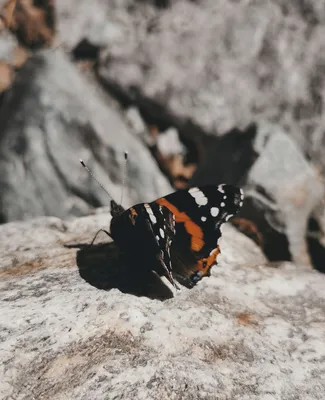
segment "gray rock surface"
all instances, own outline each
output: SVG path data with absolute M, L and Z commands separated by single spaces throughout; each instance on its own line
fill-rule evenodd
M 323 114 L 319 105 L 323 98 L 324 77 L 321 70 L 324 66 L 325 5 L 315 1 L 308 1 L 308 7 L 300 3 L 290 4 L 274 1 L 260 3 L 206 0 L 179 0 L 169 2 L 170 7 L 156 8 L 153 1 L 138 2 L 132 1 L 118 1 L 107 4 L 107 17 L 96 15 L 99 25 L 94 25 L 95 10 L 83 18 L 88 22 L 86 35 L 96 40 L 96 31 L 106 49 L 102 53 L 100 72 L 104 79 L 119 86 L 123 92 L 132 96 L 145 108 L 144 99 L 156 102 L 178 119 L 185 120 L 189 118 L 206 131 L 223 133 L 234 127 L 244 127 L 253 120 L 262 116 L 274 122 L 279 121 L 282 126 L 289 126 L 292 133 L 304 140 L 315 142 L 319 136 L 318 129 L 322 126 Z M 306 131 L 313 132 L 313 139 L 303 137 Z M 70 6 L 77 1 L 69 1 Z
M 86 214 L 91 207 L 109 204 L 109 199 L 105 193 L 80 165 L 79 158 L 83 159 L 116 200 L 120 201 L 125 149 L 129 149 L 129 158 L 124 205 L 145 201 L 150 201 L 171 191 L 171 187 L 160 171 L 146 147 L 130 132 L 115 102 L 109 97 L 104 95 L 91 79 L 83 76 L 60 50 L 36 53 L 18 73 L 14 84 L 10 92 L 3 100 L 0 112 L 0 185 L 1 189 L 0 208 L 0 221 L 4 222 L 44 215 L 53 215 L 59 217 Z
M 63 248 L 63 244 L 87 242 L 96 230 L 109 222 L 109 214 L 99 210 L 97 214 L 68 221 L 52 218 L 43 218 L 21 223 L 13 222 L 0 226 L 0 373 L 0 397 L 5 400 L 54 399 L 52 400 L 125 399 L 259 400 L 320 400 L 325 398 L 325 291 L 325 276 L 315 271 L 297 268 L 292 264 L 286 263 L 274 268 L 265 265 L 265 259 L 253 242 L 228 226 L 224 228 L 220 266 L 212 269 L 212 277 L 203 280 L 194 290 L 183 289 L 172 298 L 164 302 L 122 293 L 118 290 L 104 291 L 91 286 L 80 277 L 76 264 L 76 249 Z
M 311 264 L 306 242 L 308 222 L 312 215 L 322 203 L 324 196 L 324 182 L 320 173 L 306 159 L 297 146 L 286 133 L 277 127 L 261 124 L 255 142 L 255 149 L 260 155 L 249 171 L 247 182 L 246 198 L 251 198 L 262 205 L 263 211 L 269 225 L 279 232 L 286 234 L 292 259 L 295 263 L 307 266 Z
M 180 154 L 184 154 L 186 152 L 185 151 L 184 147 L 180 141 L 178 131 L 174 128 L 169 128 L 169 129 L 162 133 L 158 135 L 157 140 L 157 147 L 159 151 L 164 157 L 173 156 Z
M 198 0 L 181 0 L 164 2 L 125 0 L 107 2 L 95 0 L 90 3 L 86 0 L 57 0 L 58 24 L 61 39 L 69 50 L 85 37 L 102 47 L 99 69 L 100 76 L 108 85 L 158 121 L 168 123 L 176 127 L 189 138 L 201 138 L 200 129 L 206 133 L 222 134 L 235 127 L 243 129 L 253 121 L 264 119 L 277 124 L 288 132 L 307 153 L 325 169 L 323 148 L 325 143 L 323 102 L 324 92 L 325 7 L 323 2 L 313 0 L 302 2 L 287 2 L 272 0 L 267 2 Z M 166 7 L 154 6 L 162 3 L 170 5 Z
M 0 60 L 3 61 L 11 62 L 14 56 L 14 51 L 17 46 L 17 41 L 14 36 L 7 31 L 3 31 L 1 32 L 0 33 Z

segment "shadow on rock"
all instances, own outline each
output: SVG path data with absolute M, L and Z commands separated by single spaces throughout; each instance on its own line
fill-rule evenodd
M 108 243 L 92 245 L 91 247 L 87 244 L 64 245 L 68 248 L 78 248 L 76 259 L 80 276 L 91 285 L 99 289 L 108 290 L 115 288 L 124 293 L 132 294 L 138 296 L 145 296 L 152 299 L 165 300 L 173 297 L 173 293 L 154 272 L 146 270 L 141 265 L 137 265 L 135 261 L 130 263 L 116 246 L 115 243 Z

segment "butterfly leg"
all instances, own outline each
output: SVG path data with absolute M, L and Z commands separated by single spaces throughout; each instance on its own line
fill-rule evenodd
M 108 231 L 104 229 L 99 229 L 101 230 L 98 230 L 90 244 L 89 243 L 88 247 L 92 247 L 99 233 L 102 232 L 106 233 L 111 239 L 113 239 L 111 235 Z

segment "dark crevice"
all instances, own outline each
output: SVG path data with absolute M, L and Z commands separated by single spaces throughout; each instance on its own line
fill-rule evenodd
M 244 132 L 238 129 L 234 129 L 221 137 L 214 137 L 210 139 L 210 143 L 205 149 L 204 157 L 201 157 L 202 161 L 190 181 L 191 186 L 207 184 L 213 184 L 226 183 L 240 186 L 245 184 L 250 169 L 258 156 L 253 147 L 254 140 L 257 133 L 257 128 L 255 124 L 251 124 Z
M 166 9 L 171 6 L 171 0 L 138 0 L 131 4 L 130 3 L 129 10 L 130 8 L 130 7 L 134 9 L 136 8 L 136 4 L 137 2 L 148 3 L 151 5 L 152 5 L 158 9 Z
M 8 222 L 3 212 L 1 210 L 0 213 L 0 224 L 4 224 L 4 223 Z
M 82 40 L 77 44 L 77 45 L 72 51 L 72 56 L 75 61 L 80 60 L 90 60 L 97 61 L 99 55 L 100 47 L 92 43 L 86 38 Z
M 308 227 L 306 240 L 307 240 L 308 251 L 314 268 L 323 273 L 325 273 L 325 249 L 322 245 L 319 239 L 324 235 L 318 223 L 315 218 L 311 217 L 308 222 Z
M 170 5 L 170 0 L 154 0 L 154 3 L 157 8 L 161 9 L 165 9 L 169 7 Z
M 238 215 L 239 218 L 252 222 L 261 236 L 262 249 L 269 261 L 291 261 L 292 259 L 289 249 L 289 244 L 287 236 L 283 233 L 280 232 L 270 225 L 269 221 L 266 214 L 272 212 L 272 210 L 267 210 L 264 205 L 260 204 L 257 200 L 250 197 L 246 197 L 244 204 Z M 239 228 L 236 224 L 237 229 Z

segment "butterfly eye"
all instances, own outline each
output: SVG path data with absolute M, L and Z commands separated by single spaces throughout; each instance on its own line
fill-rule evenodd
M 201 280 L 203 275 L 201 271 L 199 271 L 195 272 L 192 276 L 191 279 L 193 283 L 197 283 L 200 279 Z

